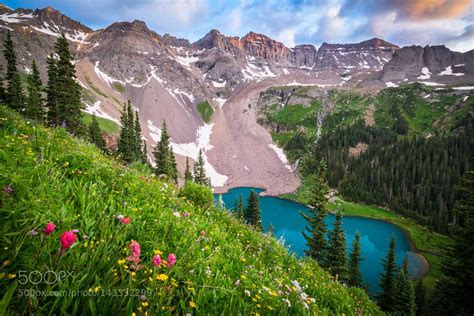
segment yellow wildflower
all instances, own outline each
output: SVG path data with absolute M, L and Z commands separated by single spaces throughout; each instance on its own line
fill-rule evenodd
M 11 279 L 15 278 L 16 276 L 16 274 L 8 274 L 8 278 Z
M 136 275 L 137 274 L 133 271 L 130 273 L 131 277 L 135 277 Z
M 156 279 L 161 281 L 165 281 L 168 280 L 168 276 L 165 274 L 160 274 L 156 276 Z
M 245 275 L 241 275 L 241 279 L 245 281 L 246 279 L 247 281 L 247 277 Z
M 194 301 L 190 301 L 189 304 L 190 307 L 192 308 L 196 308 L 197 306 L 195 302 Z
M 155 256 L 156 255 L 160 255 L 160 256 L 164 253 L 158 249 L 157 249 L 155 250 L 154 251 Z
M 67 160 L 64 164 L 65 167 L 69 166 L 69 162 Z
M 120 265 L 122 265 L 126 263 L 126 260 L 125 259 L 121 259 L 116 262 Z
M 143 301 L 141 304 L 143 305 L 141 306 L 147 307 L 149 305 L 147 301 Z

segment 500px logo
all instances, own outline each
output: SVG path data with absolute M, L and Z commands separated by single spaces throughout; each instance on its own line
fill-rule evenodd
M 59 281 L 69 277 L 73 277 L 73 272 L 69 271 L 53 271 L 49 270 L 45 271 L 37 271 L 39 270 L 28 271 L 20 270 L 17 274 L 19 284 L 38 284 L 42 283 L 47 284 L 54 284 Z

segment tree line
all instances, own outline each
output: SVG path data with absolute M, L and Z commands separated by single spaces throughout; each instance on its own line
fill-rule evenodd
M 53 52 L 47 57 L 47 86 L 42 82 L 36 61 L 32 61 L 31 67 L 26 79 L 26 86 L 22 81 L 18 66 L 15 48 L 10 31 L 8 31 L 4 42 L 3 54 L 6 61 L 6 71 L 4 76 L 0 67 L 0 101 L 30 119 L 46 126 L 63 128 L 73 135 L 87 139 L 105 152 L 109 152 L 96 115 L 92 114 L 92 120 L 87 127 L 83 122 L 83 116 L 84 104 L 81 97 L 81 88 L 77 80 L 73 57 L 70 51 L 69 44 L 64 33 L 59 36 Z M 138 111 L 134 111 L 130 100 L 124 105 L 121 115 L 121 124 L 120 137 L 118 142 L 117 155 L 125 163 L 139 162 L 144 164 L 148 164 L 148 155 L 145 141 L 142 136 Z M 167 130 L 166 122 L 163 122 L 161 137 L 153 151 L 156 167 L 152 169 L 156 175 L 164 177 L 176 183 L 179 176 L 175 157 Z M 188 157 L 184 176 L 186 181 L 193 181 L 204 186 L 211 186 L 210 180 L 206 174 L 203 154 L 200 149 L 194 168 L 194 173 L 190 173 Z

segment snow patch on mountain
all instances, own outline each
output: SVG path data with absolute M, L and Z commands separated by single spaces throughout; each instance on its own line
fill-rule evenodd
M 273 144 L 268 144 L 269 147 L 274 150 L 280 160 L 285 166 L 288 170 L 292 171 L 292 169 L 284 152 L 283 149 L 279 148 L 277 145 Z
M 452 66 L 449 66 L 444 69 L 444 70 L 439 73 L 439 75 L 445 75 L 458 76 L 462 76 L 466 74 L 462 73 L 453 73 Z
M 386 82 L 385 81 L 385 85 L 388 87 L 398 87 L 398 85 L 390 81 Z
M 431 77 L 431 73 L 427 67 L 423 67 L 421 71 L 422 74 L 421 75 L 417 77 L 417 79 L 422 80 L 430 79 Z
M 189 143 L 177 143 L 172 140 L 170 142 L 173 149 L 173 152 L 182 156 L 188 157 L 196 161 L 200 150 L 202 151 L 207 176 L 210 177 L 212 186 L 217 187 L 224 185 L 228 178 L 226 175 L 218 173 L 208 160 L 206 153 L 207 151 L 212 149 L 213 147 L 210 143 L 210 139 L 214 123 L 210 124 L 205 124 L 199 127 L 196 133 L 196 138 L 195 142 Z M 160 141 L 161 134 L 161 130 L 152 123 L 154 122 L 148 119 L 147 126 L 150 131 L 150 137 L 156 142 Z
M 97 101 L 92 105 L 86 104 L 86 108 L 83 111 L 90 114 L 94 114 L 98 117 L 100 117 L 114 122 L 121 126 L 121 123 L 116 119 L 107 114 L 105 111 L 103 111 L 100 105 L 101 105 L 101 101 Z
M 26 20 L 30 19 L 34 17 L 33 14 L 29 14 L 21 13 L 13 12 L 15 13 L 7 13 L 0 15 L 0 20 L 1 20 L 8 23 L 22 23 Z

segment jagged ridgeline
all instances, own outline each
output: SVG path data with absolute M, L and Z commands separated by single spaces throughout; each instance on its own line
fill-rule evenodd
M 328 92 L 312 87 L 289 87 L 273 88 L 260 95 L 259 122 L 269 128 L 273 137 L 285 150 L 290 160 L 297 165 L 305 183 L 297 197 L 304 202 L 304 191 L 312 182 L 312 172 L 321 158 L 328 162 L 327 178 L 331 187 L 337 189 L 347 200 L 385 206 L 405 216 L 409 216 L 439 232 L 447 233 L 449 223 L 455 222 L 453 207 L 458 198 L 455 188 L 459 180 L 472 165 L 470 160 L 474 153 L 474 131 L 473 127 L 474 93 L 469 90 L 445 89 L 429 87 L 417 83 L 386 89 L 373 96 L 345 90 L 332 90 Z M 320 136 L 317 143 L 318 125 Z
M 0 255 L 1 269 L 0 314 L 42 314 L 46 313 L 93 314 L 127 313 L 170 314 L 202 313 L 211 314 L 266 314 L 276 312 L 299 314 L 319 312 L 325 314 L 380 314 L 377 307 L 362 290 L 346 287 L 335 281 L 312 260 L 298 260 L 273 238 L 262 234 L 242 224 L 225 210 L 215 209 L 210 189 L 194 185 L 200 196 L 196 203 L 172 184 L 159 181 L 144 165 L 134 164 L 125 167 L 103 153 L 93 145 L 72 137 L 62 128 L 48 129 L 25 120 L 11 110 L 0 105 L 0 185 L 2 189 Z M 75 233 L 76 239 L 66 239 Z

